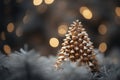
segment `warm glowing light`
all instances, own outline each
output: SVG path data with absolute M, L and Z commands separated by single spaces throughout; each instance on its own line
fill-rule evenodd
M 29 16 L 27 15 L 26 14 L 23 18 L 23 23 L 26 24 L 29 22 Z
M 116 7 L 115 10 L 116 15 L 119 16 L 120 16 L 120 7 Z
M 4 40 L 6 39 L 5 34 L 4 32 L 1 32 L 1 39 Z
M 81 7 L 80 10 L 81 15 L 82 14 L 84 18 L 89 19 L 91 19 L 93 16 L 92 12 L 91 11 L 91 10 L 86 7 Z
M 58 28 L 58 32 L 60 36 L 64 36 L 66 34 L 68 27 L 67 25 L 60 25 Z
M 53 0 L 45 0 L 45 3 L 47 4 L 51 4 L 55 1 Z
M 98 29 L 99 33 L 103 35 L 106 34 L 107 30 L 107 29 L 106 25 L 102 24 L 101 24 Z
M 49 42 L 50 46 L 53 47 L 57 47 L 59 44 L 59 40 L 56 38 L 51 38 Z
M 44 0 L 33 0 L 33 4 L 36 6 L 41 5 L 43 1 Z
M 102 42 L 101 44 L 100 42 L 99 49 L 101 52 L 105 52 L 107 49 L 107 44 L 104 42 Z
M 18 37 L 22 36 L 23 32 L 22 28 L 20 27 L 19 26 L 16 30 L 16 36 Z
M 13 32 L 14 30 L 14 24 L 13 23 L 9 23 L 7 26 L 7 31 L 9 32 Z
M 3 48 L 4 52 L 8 55 L 11 53 L 11 49 L 9 45 L 4 45 Z

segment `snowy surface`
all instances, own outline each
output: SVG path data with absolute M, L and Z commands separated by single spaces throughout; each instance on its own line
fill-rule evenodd
M 0 53 L 0 80 L 119 80 L 120 74 L 120 70 L 119 59 L 120 55 L 116 53 L 117 54 L 113 54 L 107 57 L 105 57 L 100 53 L 96 50 L 95 49 L 96 54 L 100 67 L 100 72 L 98 73 L 94 73 L 94 74 L 90 72 L 88 68 L 86 66 L 82 66 L 80 67 L 76 66 L 76 64 L 69 62 L 64 63 L 62 67 L 63 67 L 63 69 L 57 70 L 55 70 L 54 66 L 53 66 L 56 60 L 56 57 L 54 56 L 44 57 L 46 56 L 40 56 L 40 53 L 38 53 L 33 50 L 27 52 L 23 50 L 20 51 L 22 52 L 15 52 L 8 56 L 3 55 L 5 54 Z M 114 52 L 117 50 L 113 51 Z

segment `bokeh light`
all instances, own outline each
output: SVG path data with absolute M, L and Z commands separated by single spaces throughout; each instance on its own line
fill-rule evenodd
M 107 33 L 107 29 L 106 25 L 102 24 L 98 27 L 98 32 L 102 35 L 106 34 Z
M 92 12 L 91 11 L 91 10 L 86 7 L 80 7 L 80 10 L 79 10 L 83 17 L 87 19 L 91 19 L 93 16 Z
M 9 45 L 7 45 L 7 44 L 3 46 L 4 53 L 5 52 L 8 56 L 11 52 L 11 49 Z
M 33 4 L 36 6 L 41 5 L 43 1 L 44 0 L 33 0 Z
M 27 15 L 26 14 L 23 18 L 23 23 L 26 24 L 29 22 L 29 16 Z
M 51 47 L 58 47 L 59 43 L 59 40 L 56 38 L 50 38 L 49 43 Z
M 18 27 L 16 30 L 16 35 L 17 37 L 21 37 L 23 33 L 23 31 L 21 27 Z
M 116 15 L 119 16 L 120 16 L 120 7 L 116 7 L 115 10 Z
M 1 39 L 4 40 L 6 39 L 5 33 L 3 32 L 1 32 Z
M 60 36 L 64 36 L 66 33 L 68 29 L 68 26 L 64 24 L 60 25 L 58 28 L 58 32 Z
M 100 52 L 104 53 L 107 49 L 107 44 L 105 42 L 101 42 L 103 43 L 100 43 L 99 48 Z
M 52 4 L 54 1 L 55 0 L 44 0 L 46 4 Z
M 9 32 L 13 32 L 14 30 L 14 25 L 11 21 L 11 23 L 8 23 L 7 28 L 8 33 Z

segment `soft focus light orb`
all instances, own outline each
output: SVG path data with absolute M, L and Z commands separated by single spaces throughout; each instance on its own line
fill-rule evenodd
M 44 0 L 33 0 L 33 4 L 36 6 L 41 5 L 43 1 Z
M 100 52 L 105 52 L 107 49 L 107 44 L 105 42 L 101 42 L 103 43 L 100 43 L 99 48 Z
M 64 36 L 66 33 L 68 29 L 68 26 L 66 25 L 60 25 L 58 28 L 58 32 L 60 36 Z
M 14 30 L 14 24 L 13 23 L 9 23 L 7 26 L 7 31 L 9 32 L 13 32 Z
M 17 37 L 21 37 L 23 33 L 23 31 L 21 27 L 18 27 L 16 30 L 16 35 Z
M 80 12 L 84 18 L 89 19 L 91 19 L 93 16 L 92 12 L 91 11 L 91 10 L 86 7 L 80 7 Z
M 53 0 L 45 0 L 45 3 L 47 4 L 51 4 L 55 1 Z
M 29 16 L 27 15 L 26 14 L 23 18 L 23 23 L 26 24 L 29 22 Z
M 9 45 L 4 45 L 3 48 L 4 52 L 8 55 L 11 53 L 11 49 Z
M 6 37 L 4 32 L 1 32 L 1 38 L 2 40 L 6 40 Z
M 49 43 L 51 47 L 58 47 L 59 43 L 59 40 L 56 38 L 50 38 L 50 39 Z
M 116 15 L 120 17 L 120 7 L 116 7 L 115 10 Z
M 98 32 L 103 35 L 106 34 L 107 30 L 107 29 L 106 25 L 102 24 L 101 24 L 98 29 Z

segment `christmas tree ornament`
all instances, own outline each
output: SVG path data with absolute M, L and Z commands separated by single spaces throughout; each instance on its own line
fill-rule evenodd
M 59 66 L 61 66 L 63 62 L 68 60 L 69 61 L 78 63 L 79 67 L 81 65 L 88 65 L 89 69 L 90 67 L 91 72 L 97 72 L 98 70 L 98 65 L 95 54 L 93 44 L 90 40 L 90 38 L 89 38 L 87 33 L 86 32 L 84 27 L 83 29 L 83 26 L 79 20 L 75 20 L 77 21 L 73 22 L 73 24 L 71 24 L 71 28 L 70 26 L 66 35 L 65 34 L 66 38 L 62 41 L 64 41 L 62 44 L 62 46 L 58 54 L 58 57 L 56 61 L 55 66 L 57 69 L 61 67 Z

